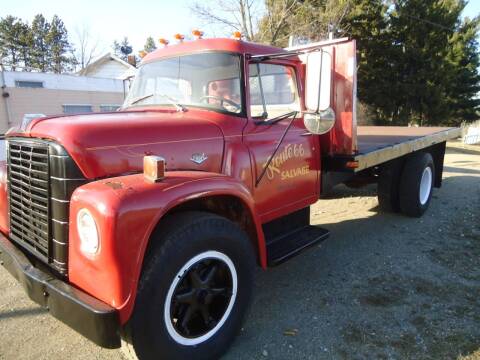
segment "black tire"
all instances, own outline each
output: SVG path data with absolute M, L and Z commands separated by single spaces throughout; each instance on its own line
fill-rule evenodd
M 403 164 L 403 160 L 399 159 L 397 160 L 393 160 L 381 166 L 377 188 L 377 192 L 379 207 L 382 211 L 395 213 L 400 212 L 399 189 L 400 180 Z
M 433 159 L 430 153 L 421 152 L 412 155 L 406 159 L 406 162 L 402 172 L 399 190 L 399 200 L 402 213 L 411 217 L 420 217 L 427 209 L 430 203 L 435 176 L 435 168 Z M 421 186 L 424 172 L 430 172 L 429 176 L 430 180 L 428 191 L 421 191 L 428 188 Z
M 149 250 L 149 256 L 143 270 L 138 290 L 134 312 L 128 330 L 137 357 L 142 360 L 175 359 L 216 359 L 224 353 L 239 330 L 250 301 L 252 292 L 256 259 L 252 244 L 246 233 L 230 220 L 213 214 L 201 212 L 186 212 L 173 215 L 167 219 L 158 238 L 151 239 L 157 244 Z M 223 298 L 227 299 L 219 312 L 215 306 L 203 324 L 199 321 L 205 318 L 197 305 L 209 307 L 206 298 L 211 295 L 200 294 L 194 284 L 193 276 L 200 276 L 195 279 L 206 279 L 211 269 L 223 267 L 219 276 L 229 279 L 225 274 L 230 274 L 231 284 L 235 283 L 233 273 L 237 275 L 237 289 L 235 297 L 234 285 Z M 190 285 L 189 293 L 193 291 L 196 304 L 191 313 L 197 315 L 189 315 L 187 325 L 194 323 L 199 329 L 199 325 L 207 328 L 203 335 L 214 334 L 198 344 L 183 344 L 182 341 L 189 341 L 190 329 L 182 328 L 180 320 L 193 305 L 185 304 L 179 300 L 184 294 L 177 294 L 177 289 L 184 291 L 184 285 Z M 207 254 L 221 254 L 232 261 L 210 258 Z M 172 311 L 185 310 L 178 312 L 176 320 L 172 319 Z M 218 312 L 217 323 L 210 315 Z M 199 334 L 193 341 L 201 339 Z M 168 316 L 171 324 L 166 324 Z M 207 264 L 217 261 L 213 266 Z M 212 293 L 219 290 L 211 288 Z M 208 265 L 212 268 L 201 268 Z M 170 295 L 172 300 L 166 301 Z

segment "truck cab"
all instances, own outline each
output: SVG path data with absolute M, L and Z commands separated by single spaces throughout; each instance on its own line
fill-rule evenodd
M 336 183 L 379 182 L 379 202 L 383 208 L 419 217 L 428 207 L 433 186 L 440 186 L 445 141 L 458 135 L 458 129 L 432 129 L 417 131 L 401 129 L 356 129 L 356 75 L 355 42 L 344 38 L 285 50 L 235 39 L 200 39 L 167 46 L 145 55 L 122 109 L 111 113 L 42 117 L 6 134 L 8 160 L 0 163 L 0 257 L 4 266 L 23 284 L 29 297 L 49 309 L 50 313 L 102 347 L 117 348 L 123 342 L 137 358 L 216 358 L 226 350 L 240 326 L 251 296 L 255 264 L 265 268 L 279 264 L 330 235 L 327 230 L 309 224 L 309 207 Z

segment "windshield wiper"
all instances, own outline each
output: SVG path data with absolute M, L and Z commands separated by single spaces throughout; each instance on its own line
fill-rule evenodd
M 129 106 L 133 105 L 141 101 L 151 97 L 154 96 L 158 96 L 166 98 L 172 105 L 174 105 L 177 110 L 178 111 L 182 111 L 182 112 L 186 111 L 186 110 L 185 106 L 184 106 L 179 103 L 173 98 L 168 95 L 164 94 L 157 94 L 151 93 L 134 99 L 132 102 L 130 102 Z
M 260 124 L 269 125 L 275 123 L 290 117 L 293 116 L 295 117 L 297 115 L 298 111 L 293 111 L 286 113 L 270 119 L 268 119 L 257 121 L 256 122 L 257 125 L 262 125 Z
M 177 100 L 173 98 L 168 95 L 164 94 L 158 94 L 159 96 L 164 97 L 173 105 L 174 105 L 178 112 L 179 111 L 184 112 L 186 111 L 186 107 L 178 102 Z
M 150 97 L 154 96 L 155 94 L 151 93 L 153 94 L 150 94 L 144 95 L 134 99 L 129 105 L 133 105 L 141 101 Z

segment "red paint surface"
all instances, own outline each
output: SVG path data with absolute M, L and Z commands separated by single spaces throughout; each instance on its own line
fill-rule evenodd
M 179 171 L 168 172 L 165 181 L 153 184 L 145 182 L 142 174 L 119 177 L 92 182 L 77 189 L 72 196 L 70 212 L 69 255 L 69 278 L 70 282 L 101 300 L 119 309 L 122 323 L 128 319 L 133 308 L 137 285 L 143 261 L 143 257 L 152 231 L 164 213 L 183 202 L 194 198 L 218 195 L 231 195 L 237 197 L 249 208 L 257 223 L 258 241 L 260 256 L 265 259 L 264 241 L 254 203 L 249 191 L 244 185 L 228 176 L 204 172 Z M 97 255 L 88 257 L 81 252 L 76 226 L 76 214 L 80 208 L 87 208 L 98 221 L 97 226 L 101 240 L 101 248 Z
M 328 133 L 320 137 L 323 152 L 327 154 L 336 155 L 340 154 L 347 155 L 355 154 L 357 150 L 356 135 L 356 124 L 354 114 L 355 103 L 356 65 L 356 48 L 355 41 L 351 40 L 324 47 L 333 55 L 334 59 L 333 100 L 333 108 L 336 114 L 336 120 L 334 128 Z

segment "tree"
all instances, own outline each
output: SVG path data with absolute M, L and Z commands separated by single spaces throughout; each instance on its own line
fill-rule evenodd
M 118 56 L 121 56 L 120 43 L 116 40 L 114 40 L 112 44 L 112 49 L 114 54 Z
M 257 37 L 259 41 L 277 46 L 286 46 L 294 28 L 291 24 L 295 21 L 291 21 L 299 12 L 304 3 L 297 0 L 268 0 L 265 2 L 266 12 L 259 22 L 259 28 Z
M 87 26 L 83 25 L 82 27 L 77 28 L 75 32 L 76 38 L 76 49 L 73 54 L 76 63 L 81 70 L 88 66 L 92 61 L 96 57 L 99 55 L 99 43 L 98 38 L 94 39 L 91 34 L 90 30 Z
M 395 110 L 403 100 L 394 85 L 399 81 L 394 66 L 393 60 L 397 55 L 398 47 L 394 46 L 389 32 L 388 7 L 384 0 L 356 0 L 344 20 L 345 35 L 356 40 L 358 69 L 357 74 L 358 87 L 357 94 L 360 101 L 367 106 L 374 120 L 380 123 L 391 117 Z
M 68 39 L 68 33 L 61 19 L 55 15 L 50 23 L 45 19 L 43 15 L 39 14 L 35 16 L 31 26 L 26 22 L 12 16 L 7 16 L 0 20 L 0 55 L 3 64 L 10 67 L 13 71 L 20 67 L 23 71 L 30 71 L 34 70 L 44 72 L 51 71 L 59 73 L 69 70 L 73 62 L 71 54 L 72 48 Z
M 349 35 L 357 40 L 358 58 L 358 95 L 360 100 L 368 106 L 375 121 L 379 124 L 394 124 L 405 125 L 411 123 L 422 125 L 459 124 L 462 120 L 474 119 L 479 108 L 478 96 L 480 81 L 478 72 L 479 64 L 478 36 L 479 30 L 478 19 L 461 21 L 461 15 L 466 3 L 462 0 L 398 0 L 392 3 L 380 0 L 357 0 L 346 20 Z
M 46 43 L 51 55 L 51 64 L 49 64 L 49 68 L 55 73 L 61 73 L 66 71 L 72 63 L 71 58 L 67 56 L 70 52 L 71 46 L 68 39 L 68 33 L 62 20 L 56 15 L 54 15 L 46 38 Z
M 353 0 L 267 0 L 265 4 L 266 6 L 266 13 L 260 22 L 258 38 L 265 42 L 279 46 L 287 46 L 290 37 L 312 41 L 316 41 L 328 38 L 329 32 L 339 36 L 345 32 L 344 21 L 352 6 Z
M 153 51 L 157 49 L 154 39 L 151 36 L 147 38 L 144 47 L 144 51 L 148 53 Z
M 35 16 L 31 26 L 31 30 L 33 35 L 33 45 L 31 54 L 32 58 L 32 65 L 41 72 L 45 72 L 49 69 L 50 65 L 51 55 L 49 45 L 47 42 L 47 37 L 50 30 L 50 25 L 41 13 Z
M 33 63 L 32 50 L 34 43 L 34 38 L 30 26 L 26 23 L 21 22 L 19 25 L 19 29 L 17 41 L 19 52 L 20 61 L 22 62 L 23 71 L 31 71 L 33 68 Z
M 127 37 L 126 36 L 119 42 L 115 39 L 112 45 L 112 50 L 115 52 L 113 53 L 122 59 L 122 60 L 127 61 L 128 61 L 128 55 L 130 54 L 126 54 L 122 51 L 122 47 L 124 50 L 128 50 L 128 49 L 132 50 L 132 47 Z M 130 53 L 132 52 L 131 50 Z
M 221 27 L 225 30 L 231 32 L 236 31 L 240 31 L 247 41 L 254 41 L 257 28 L 257 23 L 260 18 L 257 14 L 259 13 L 260 1 L 256 0 L 217 0 L 213 6 L 206 5 L 205 2 L 194 2 L 190 7 L 191 12 L 197 16 L 207 25 L 216 25 Z
M 446 106 L 451 114 L 445 123 L 449 125 L 457 126 L 463 121 L 471 121 L 479 119 L 480 101 L 479 95 L 480 91 L 480 74 L 478 70 L 480 67 L 480 60 L 478 36 L 480 28 L 480 15 L 473 19 L 464 19 L 458 28 L 458 30 L 449 40 L 449 45 L 447 58 L 449 66 L 454 68 L 449 71 L 450 76 L 446 81 L 450 85 L 446 93 Z
M 14 72 L 18 67 L 29 66 L 29 59 L 27 49 L 31 45 L 28 41 L 28 35 L 29 31 L 28 24 L 24 23 L 18 18 L 11 16 L 7 16 L 0 20 L 0 52 L 1 62 L 5 65 L 11 68 Z

